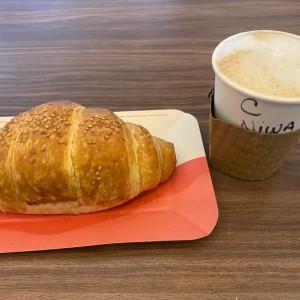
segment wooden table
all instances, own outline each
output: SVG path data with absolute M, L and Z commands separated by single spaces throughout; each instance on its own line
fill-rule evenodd
M 35 105 L 52 100 L 69 99 L 87 106 L 102 106 L 115 111 L 174 108 L 193 114 L 199 122 L 206 151 L 208 153 L 209 105 L 207 95 L 214 83 L 214 75 L 211 66 L 211 54 L 216 45 L 227 36 L 244 31 L 256 29 L 274 29 L 300 34 L 299 18 L 300 14 L 300 1 L 218 1 L 214 0 L 192 1 L 135 0 L 129 1 L 41 1 L 0 1 L 0 116 L 14 115 Z M 300 197 L 300 144 L 298 143 L 277 173 L 267 180 L 256 182 L 241 181 L 210 169 L 219 208 L 220 216 L 216 227 L 210 236 L 196 241 L 122 244 L 37 252 L 0 254 L 0 299 L 243 299 L 300 299 L 299 203 Z

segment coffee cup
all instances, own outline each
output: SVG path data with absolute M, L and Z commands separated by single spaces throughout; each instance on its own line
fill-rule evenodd
M 216 118 L 247 130 L 267 134 L 278 134 L 291 132 L 300 128 L 300 36 L 279 31 L 265 30 L 256 30 L 237 34 L 229 37 L 221 42 L 215 49 L 212 56 L 212 66 L 215 73 L 214 104 L 214 114 Z
M 268 30 L 259 30 L 236 34 L 222 41 L 213 52 L 212 61 L 212 66 L 215 73 L 215 80 L 214 93 L 210 94 L 212 109 L 210 121 L 209 161 L 211 167 L 234 177 L 247 180 L 262 180 L 272 175 L 278 170 L 290 151 L 300 138 L 300 37 L 293 34 Z

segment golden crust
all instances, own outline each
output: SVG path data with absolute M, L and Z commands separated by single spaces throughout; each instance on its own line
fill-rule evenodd
M 156 187 L 160 182 L 167 180 L 174 170 L 176 161 L 174 148 L 173 144 L 151 136 L 147 130 L 140 126 L 124 122 L 113 113 L 107 110 L 98 108 L 85 108 L 75 103 L 67 101 L 59 101 L 40 105 L 10 121 L 0 133 L 0 209 L 4 211 L 38 214 L 65 214 L 84 213 L 103 210 L 119 205 L 130 200 L 142 192 Z

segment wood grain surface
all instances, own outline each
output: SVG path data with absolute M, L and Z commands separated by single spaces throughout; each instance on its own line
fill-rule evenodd
M 206 151 L 208 153 L 209 105 L 207 95 L 214 83 L 214 75 L 211 66 L 211 57 L 213 50 L 219 42 L 228 36 L 239 32 L 257 29 L 273 29 L 300 34 L 300 1 L 249 1 L 193 0 L 79 1 L 28 1 L 0 1 L 0 116 L 15 115 L 33 106 L 50 100 L 69 99 L 87 106 L 102 106 L 115 111 L 172 108 L 179 109 L 194 115 L 199 122 Z M 299 209 L 300 205 L 300 144 L 298 143 L 277 173 L 270 178 L 263 181 L 252 182 L 235 179 L 211 169 L 211 174 L 217 198 L 220 214 L 217 226 L 210 236 L 201 240 L 181 242 L 141 243 L 99 246 L 61 250 L 5 254 L 0 255 L 0 299 L 234 299 L 300 299 Z

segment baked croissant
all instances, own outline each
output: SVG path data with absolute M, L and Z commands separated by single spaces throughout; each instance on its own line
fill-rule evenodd
M 129 201 L 142 192 L 156 187 L 159 183 L 167 180 L 174 170 L 176 161 L 175 153 L 173 144 L 153 136 L 142 126 L 126 123 L 113 113 L 107 110 L 99 108 L 87 108 L 67 100 L 42 104 L 12 119 L 0 132 L 0 210 L 7 212 L 14 212 L 30 214 L 73 214 L 93 212 L 108 209 Z

